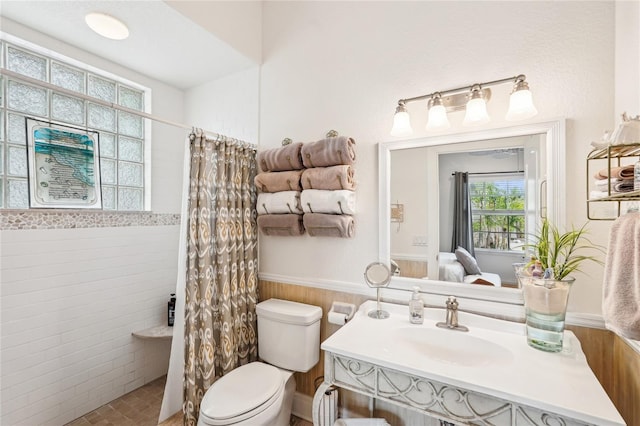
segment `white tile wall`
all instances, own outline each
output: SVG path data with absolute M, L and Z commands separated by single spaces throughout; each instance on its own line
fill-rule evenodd
M 169 341 L 144 341 L 130 336 L 133 331 L 165 323 L 168 295 L 175 290 L 179 229 L 178 225 L 104 228 L 1 231 L 0 240 L 0 425 L 62 425 L 166 373 L 170 348 Z

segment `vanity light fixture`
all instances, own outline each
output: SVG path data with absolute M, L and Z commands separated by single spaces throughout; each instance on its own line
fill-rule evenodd
M 114 40 L 125 40 L 129 35 L 129 29 L 123 22 L 112 16 L 103 13 L 93 12 L 85 15 L 85 22 L 93 31 L 102 36 Z
M 433 93 L 399 100 L 394 119 L 391 135 L 400 137 L 412 135 L 413 131 L 411 127 L 410 117 L 405 104 L 410 102 L 428 99 L 428 118 L 426 129 L 430 131 L 443 130 L 451 127 L 446 113 L 462 110 L 466 111 L 463 123 L 466 127 L 488 123 L 490 119 L 487 111 L 486 104 L 491 98 L 490 86 L 512 82 L 514 86 L 510 98 L 509 109 L 505 117 L 507 121 L 523 120 L 535 116 L 537 112 L 532 100 L 532 96 L 527 83 L 525 75 L 520 74 L 516 76 Z

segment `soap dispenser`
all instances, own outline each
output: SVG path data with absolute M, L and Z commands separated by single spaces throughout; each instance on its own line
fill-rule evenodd
M 424 320 L 424 303 L 420 295 L 420 288 L 416 286 L 413 289 L 413 293 L 410 301 L 409 302 L 409 318 L 411 323 L 416 324 L 422 324 Z

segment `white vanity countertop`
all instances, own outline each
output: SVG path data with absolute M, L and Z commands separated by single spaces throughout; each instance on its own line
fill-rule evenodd
M 322 343 L 321 349 L 340 355 L 425 378 L 555 413 L 600 426 L 619 426 L 625 423 L 589 367 L 579 342 L 573 333 L 565 331 L 563 352 L 549 353 L 529 347 L 526 341 L 525 325 L 459 312 L 459 324 L 469 327 L 469 332 L 454 331 L 435 327 L 435 323 L 445 320 L 445 309 L 425 309 L 425 321 L 421 326 L 409 323 L 408 306 L 382 303 L 382 309 L 391 313 L 389 319 L 372 319 L 367 316 L 368 312 L 376 309 L 376 302 L 370 301 L 362 304 L 353 319 Z

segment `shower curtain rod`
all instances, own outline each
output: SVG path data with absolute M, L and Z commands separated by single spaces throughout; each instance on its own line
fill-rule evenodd
M 3 67 L 0 67 L 0 74 L 7 77 L 61 93 L 65 94 L 69 96 L 89 101 L 93 103 L 108 107 L 134 115 L 149 119 L 161 123 L 193 131 L 196 127 L 168 120 L 143 112 L 139 111 L 110 102 L 96 98 L 58 86 L 14 72 Z M 216 141 L 225 141 L 240 144 L 255 149 L 257 145 L 240 140 L 222 135 L 221 134 L 203 129 L 203 133 L 211 135 Z
M 468 172 L 469 175 L 482 175 L 501 174 L 517 174 L 524 173 L 524 170 L 521 171 L 517 170 L 515 171 L 506 171 L 486 172 Z M 454 172 L 450 175 L 454 176 L 456 172 Z

